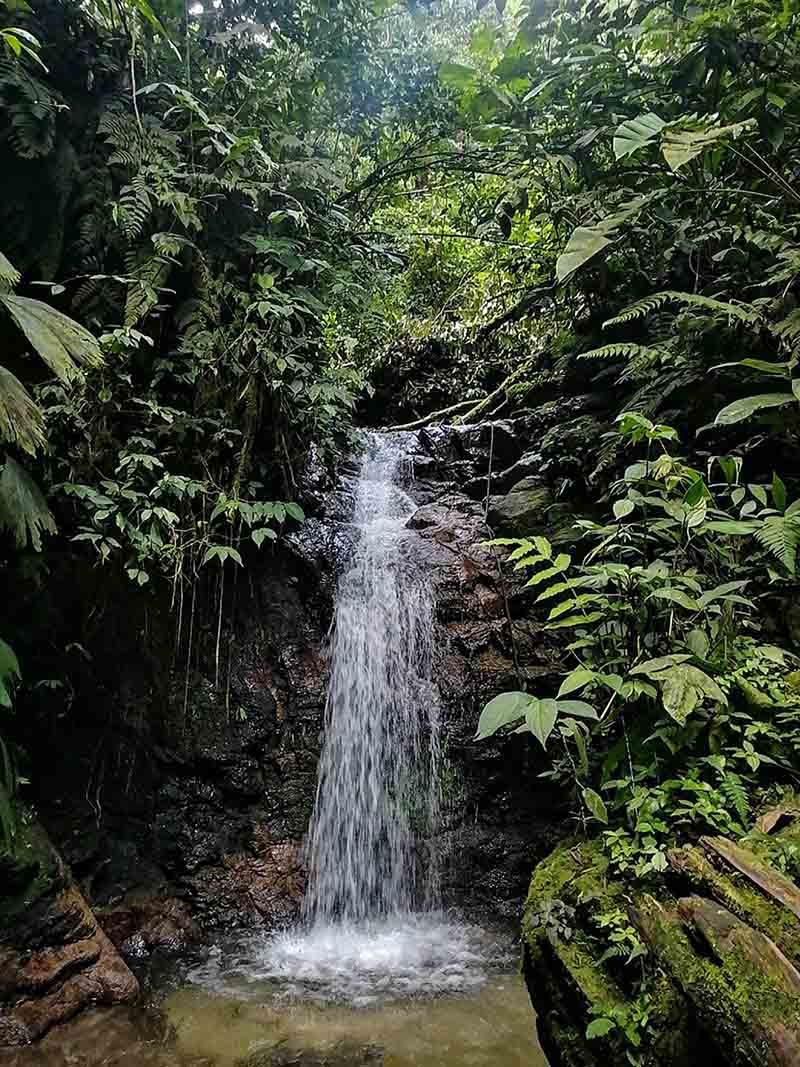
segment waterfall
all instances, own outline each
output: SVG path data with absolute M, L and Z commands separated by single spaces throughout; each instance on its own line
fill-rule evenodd
M 429 904 L 435 899 L 435 865 L 429 856 L 422 861 L 427 870 L 420 875 L 420 846 L 435 827 L 438 810 L 439 725 L 436 692 L 430 680 L 433 622 L 433 605 L 430 586 L 414 561 L 413 534 L 405 524 L 417 507 L 401 486 L 409 468 L 400 435 L 369 434 L 354 486 L 355 503 L 353 521 L 357 536 L 351 560 L 339 580 L 330 647 L 331 671 L 316 800 L 308 837 L 309 884 L 305 904 L 305 916 L 313 922 L 356 921 L 411 912 L 424 896 Z
M 416 506 L 403 487 L 412 475 L 408 444 L 413 434 L 369 434 L 356 476 L 351 478 L 353 547 L 339 577 L 330 641 L 330 679 L 315 804 L 306 842 L 309 877 L 302 922 L 291 929 L 246 936 L 190 972 L 189 981 L 217 990 L 249 988 L 266 981 L 275 997 L 368 1006 L 384 999 L 459 994 L 480 988 L 499 951 L 486 931 L 438 909 L 436 849 L 432 846 L 439 812 L 440 734 L 438 692 L 431 675 L 434 613 L 431 576 L 425 569 L 419 534 L 407 524 Z

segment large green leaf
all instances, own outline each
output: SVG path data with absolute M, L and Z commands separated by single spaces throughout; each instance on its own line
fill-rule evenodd
M 665 126 L 665 122 L 653 113 L 649 112 L 640 115 L 633 119 L 627 120 L 617 128 L 614 135 L 613 146 L 614 153 L 617 160 L 623 159 L 645 146 L 652 143 Z
M 611 241 L 597 227 L 578 227 L 572 234 L 563 253 L 557 259 L 556 272 L 559 282 L 563 282 L 578 269 L 609 245 Z
M 98 366 L 102 361 L 99 344 L 92 334 L 72 319 L 38 300 L 9 294 L 0 294 L 0 300 L 38 354 L 58 377 L 68 382 L 79 376 L 78 364 Z
M 443 85 L 449 88 L 464 90 L 478 84 L 479 74 L 475 68 L 457 63 L 448 62 L 441 65 L 439 69 L 439 78 Z
M 529 703 L 525 712 L 526 725 L 545 749 L 548 740 L 555 726 L 558 714 L 558 703 L 552 699 L 539 700 L 535 698 L 529 698 Z
M 20 680 L 21 676 L 20 666 L 15 652 L 4 640 L 0 639 L 0 706 L 12 708 L 11 684 Z
M 558 258 L 556 265 L 556 274 L 559 282 L 564 282 L 577 270 L 603 250 L 611 243 L 611 239 L 622 225 L 635 217 L 650 198 L 649 195 L 637 197 L 623 204 L 620 209 L 592 226 L 579 226 L 573 232 L 563 252 Z
M 517 721 L 525 716 L 526 709 L 532 697 L 523 692 L 513 691 L 501 694 L 487 703 L 482 711 L 479 721 L 475 739 L 480 740 L 490 737 L 503 727 Z
M 665 711 L 680 724 L 684 724 L 688 716 L 705 697 L 722 705 L 727 704 L 727 698 L 714 680 L 698 668 L 684 662 L 658 675 L 655 680 L 660 684 Z
M 722 139 L 732 139 L 753 128 L 754 124 L 751 119 L 746 121 L 722 127 L 714 125 L 690 129 L 682 129 L 678 126 L 671 126 L 665 130 L 662 136 L 662 151 L 665 159 L 672 170 L 676 171 L 707 149 L 716 146 Z
M 760 411 L 776 408 L 797 401 L 793 393 L 770 393 L 740 399 L 729 404 L 718 413 L 715 420 L 715 425 L 731 425 L 745 420 Z

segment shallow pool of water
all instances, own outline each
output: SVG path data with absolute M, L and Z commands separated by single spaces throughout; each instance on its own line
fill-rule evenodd
M 92 1012 L 50 1034 L 36 1048 L 21 1050 L 0 1061 L 10 1067 L 475 1067 L 547 1067 L 536 1040 L 534 1015 L 516 964 L 516 954 L 506 935 L 440 916 L 408 917 L 385 922 L 323 927 L 268 936 L 251 934 L 217 943 L 154 991 L 151 1011 L 108 1010 Z

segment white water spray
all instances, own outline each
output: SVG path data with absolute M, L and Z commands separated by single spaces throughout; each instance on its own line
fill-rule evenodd
M 309 883 L 305 904 L 305 917 L 312 922 L 353 922 L 408 913 L 424 901 L 429 906 L 436 897 L 435 866 L 424 845 L 437 824 L 439 735 L 437 696 L 430 679 L 434 609 L 430 590 L 413 557 L 413 534 L 405 525 L 416 506 L 401 486 L 406 467 L 401 438 L 370 434 L 355 487 L 354 524 L 359 534 L 349 569 L 340 577 L 331 642 L 331 673 L 316 802 L 308 839 Z

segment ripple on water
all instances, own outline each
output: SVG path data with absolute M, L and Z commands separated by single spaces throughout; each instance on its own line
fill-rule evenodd
M 277 1000 L 311 999 L 320 1003 L 348 1003 L 358 1007 L 401 998 L 467 994 L 481 988 L 490 973 L 507 968 L 512 957 L 510 946 L 478 926 L 457 922 L 440 915 L 411 916 L 357 923 L 320 924 L 270 935 L 249 936 L 217 950 L 187 975 L 189 982 L 214 993 L 244 997 L 262 997 L 267 991 Z

